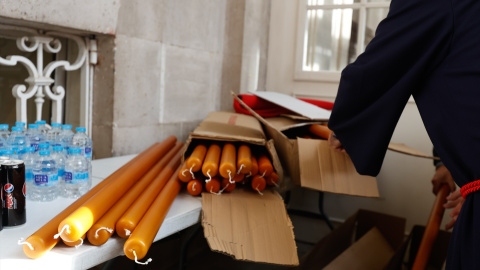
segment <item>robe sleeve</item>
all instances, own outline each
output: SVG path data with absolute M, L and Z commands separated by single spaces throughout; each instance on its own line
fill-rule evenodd
M 375 176 L 379 173 L 390 140 L 399 118 L 410 96 L 421 89 L 426 77 L 441 63 L 447 53 L 452 36 L 453 17 L 450 2 L 446 0 L 392 0 L 387 17 L 381 22 L 377 28 L 375 36 L 367 47 L 364 53 L 359 56 L 355 62 L 349 65 L 343 70 L 336 99 L 329 122 L 329 127 L 336 135 L 353 161 L 357 171 L 361 174 Z

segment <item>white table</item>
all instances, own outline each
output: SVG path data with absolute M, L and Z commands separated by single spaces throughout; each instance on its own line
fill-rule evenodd
M 14 227 L 7 227 L 0 231 L 0 269 L 86 269 L 102 263 L 120 255 L 124 255 L 123 250 L 124 239 L 114 235 L 103 246 L 94 246 L 87 243 L 77 248 L 67 246 L 60 242 L 50 251 L 42 257 L 37 259 L 30 259 L 23 253 L 22 246 L 17 244 L 19 239 L 28 237 L 61 211 L 71 204 L 74 200 L 60 197 L 51 202 L 34 202 L 27 199 L 27 220 L 26 224 Z M 176 198 L 167 215 L 154 241 L 159 240 L 199 222 L 201 207 L 201 199 L 182 192 Z M 135 155 L 126 156 L 95 160 L 92 163 L 93 186 L 95 185 L 132 159 Z

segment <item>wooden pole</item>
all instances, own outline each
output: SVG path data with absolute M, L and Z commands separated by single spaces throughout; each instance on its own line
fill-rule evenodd
M 450 191 L 449 186 L 445 184 L 440 187 L 440 189 L 437 194 L 423 237 L 421 242 L 413 265 L 412 270 L 422 270 L 426 269 L 430 255 L 432 247 L 437 237 L 443 216 L 445 209 L 443 206 Z

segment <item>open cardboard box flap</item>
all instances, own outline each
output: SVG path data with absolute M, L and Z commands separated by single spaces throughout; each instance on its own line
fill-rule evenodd
M 277 192 L 271 189 L 264 191 L 263 196 L 250 190 L 238 189 L 231 193 L 222 195 L 218 195 L 207 193 L 202 193 L 202 223 L 207 241 L 212 250 L 228 254 L 239 260 L 243 260 L 284 265 L 298 265 L 298 258 L 292 224 L 285 207 L 283 200 Z
M 283 133 L 288 127 L 304 125 L 298 121 L 283 117 L 263 118 L 250 108 L 236 95 L 232 93 L 235 99 L 259 120 L 263 124 L 268 135 L 273 139 L 276 150 L 282 159 L 282 163 L 292 179 L 294 184 L 311 189 L 334 193 L 370 197 L 379 197 L 377 183 L 375 177 L 363 176 L 357 173 L 351 160 L 345 153 L 338 152 L 329 148 L 327 140 L 299 139 L 290 139 Z M 312 124 L 310 122 L 304 124 Z

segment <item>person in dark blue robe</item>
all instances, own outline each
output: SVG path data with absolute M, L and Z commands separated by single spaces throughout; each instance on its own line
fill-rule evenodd
M 414 98 L 429 136 L 442 161 L 451 173 L 458 186 L 462 187 L 468 183 L 480 179 L 480 0 L 391 0 L 389 14 L 378 26 L 374 37 L 360 56 L 343 70 L 337 95 L 329 122 L 329 128 L 336 134 L 331 143 L 335 147 L 344 149 L 350 156 L 359 174 L 375 176 L 379 173 L 390 140 L 399 118 L 411 95 Z M 480 191 L 467 195 L 460 213 L 454 227 L 447 259 L 447 269 L 480 269 L 480 230 Z

